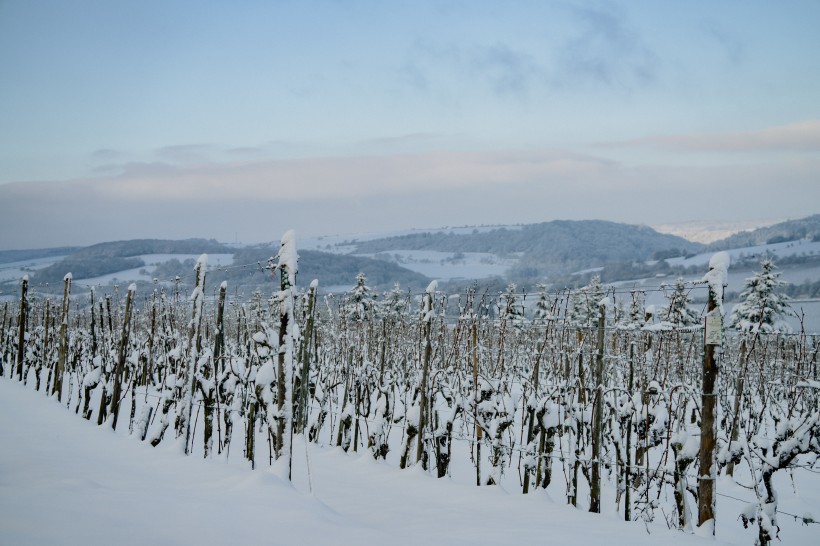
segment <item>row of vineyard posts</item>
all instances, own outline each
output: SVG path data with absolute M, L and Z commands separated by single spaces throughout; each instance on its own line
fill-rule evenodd
M 756 497 L 741 516 L 745 525 L 757 523 L 762 545 L 777 537 L 777 497 L 771 477 L 778 470 L 813 465 L 820 448 L 816 335 L 709 334 L 702 326 L 658 328 L 645 324 L 639 292 L 622 293 L 633 300 L 627 313 L 613 289 L 602 295 L 590 289 L 540 294 L 535 316 L 527 320 L 519 297 L 483 293 L 443 294 L 434 283 L 420 296 L 396 289 L 377 298 L 365 292 L 319 298 L 317 280 L 301 293 L 296 289 L 296 253 L 291 232 L 283 236 L 282 250 L 268 265 L 281 276 L 280 287 L 269 299 L 258 293 L 248 300 L 229 301 L 225 282 L 214 301 L 205 301 L 206 255 L 196 263 L 196 287 L 189 302 L 179 302 L 159 286 L 140 301 L 132 284 L 124 295 L 95 293 L 71 306 L 71 274 L 67 274 L 60 308 L 49 298 L 30 299 L 27 278 L 22 280 L 20 301 L 3 305 L 0 375 L 31 385 L 89 421 L 116 429 L 126 419 L 130 433 L 153 445 L 177 441 L 184 453 L 212 457 L 244 457 L 253 468 L 267 449 L 270 464 L 282 466 L 291 477 L 292 440 L 366 451 L 405 468 L 417 464 L 441 478 L 466 467 L 474 469 L 477 486 L 517 482 L 525 494 L 539 488 L 562 492 L 568 503 L 600 513 L 605 490 L 627 520 L 664 518 L 668 524 L 689 531 L 696 525 L 714 525 L 716 477 L 744 470 L 753 480 Z M 709 289 L 708 317 L 722 312 L 723 270 L 690 289 Z M 588 309 L 584 321 L 570 320 L 572 306 Z

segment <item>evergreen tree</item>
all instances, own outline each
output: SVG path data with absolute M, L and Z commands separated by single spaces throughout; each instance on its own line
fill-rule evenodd
M 533 321 L 538 324 L 545 324 L 546 322 L 555 318 L 552 311 L 553 302 L 547 294 L 547 284 L 543 283 L 539 283 L 537 287 L 539 291 L 538 298 L 535 305 L 533 313 Z
M 499 303 L 500 311 L 499 315 L 505 318 L 511 326 L 519 330 L 526 321 L 524 313 L 523 305 L 519 304 L 516 292 L 517 287 L 514 283 L 510 283 L 502 294 Z
M 374 297 L 371 289 L 366 283 L 366 276 L 362 273 L 358 273 L 356 280 L 356 285 L 348 294 L 345 307 L 348 319 L 354 322 L 361 322 L 370 319 L 370 314 L 374 306 Z
M 633 330 L 642 328 L 646 324 L 645 315 L 644 293 L 633 289 L 630 294 L 631 295 L 629 309 L 624 312 L 618 310 L 615 323 L 617 328 L 624 329 Z M 619 300 L 621 307 L 623 302 Z
M 605 291 L 600 279 L 600 275 L 594 275 L 589 284 L 572 293 L 570 297 L 569 318 L 570 324 L 581 327 L 596 327 L 598 322 L 598 306 L 600 302 L 605 296 Z
M 689 302 L 689 295 L 683 278 L 679 277 L 676 281 L 674 289 L 666 295 L 668 301 L 668 305 L 662 308 L 659 315 L 661 320 L 671 324 L 676 327 L 683 327 L 695 325 L 700 322 L 700 316 L 692 309 L 688 306 Z
M 376 312 L 379 317 L 390 322 L 394 322 L 403 315 L 407 314 L 409 304 L 407 294 L 403 292 L 398 281 L 392 290 L 383 294 L 383 298 L 376 306 Z
M 775 271 L 776 267 L 772 259 L 765 259 L 760 264 L 761 270 L 745 280 L 745 289 L 740 294 L 742 301 L 732 309 L 729 326 L 738 330 L 748 332 L 777 333 L 789 333 L 792 329 L 783 319 L 784 315 L 790 313 L 788 302 L 788 297 L 775 291 L 786 283 L 779 279 L 780 273 Z

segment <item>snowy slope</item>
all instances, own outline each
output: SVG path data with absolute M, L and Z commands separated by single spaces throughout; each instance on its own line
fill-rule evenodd
M 691 241 L 703 243 L 709 243 L 724 239 L 739 232 L 748 231 L 773 225 L 783 221 L 782 219 L 767 219 L 763 220 L 724 222 L 719 221 L 703 222 L 689 222 L 653 225 L 653 229 L 661 233 L 665 233 L 679 236 Z
M 740 259 L 757 259 L 768 255 L 776 262 L 780 259 L 786 257 L 815 255 L 820 254 L 820 242 L 807 240 L 792 241 L 731 249 L 727 251 L 734 262 Z M 665 260 L 671 265 L 676 266 L 702 266 L 706 269 L 713 252 L 706 252 L 687 258 L 673 258 Z
M 82 420 L 56 403 L 12 380 L 0 379 L 0 540 L 0 544 L 120 545 L 209 544 L 332 544 L 336 545 L 403 544 L 601 544 L 634 546 L 664 544 L 724 544 L 726 538 L 749 542 L 735 531 L 741 525 L 733 520 L 718 528 L 718 542 L 666 529 L 662 524 L 623 523 L 614 515 L 592 515 L 551 500 L 545 493 L 525 496 L 496 487 L 477 487 L 434 478 L 417 469 L 402 471 L 368 457 L 312 446 L 309 454 L 313 495 L 308 492 L 307 456 L 303 443 L 294 443 L 294 487 L 278 476 L 276 467 L 251 470 L 243 465 L 183 456 L 174 445 L 154 449 L 133 439 L 122 428 L 115 433 Z

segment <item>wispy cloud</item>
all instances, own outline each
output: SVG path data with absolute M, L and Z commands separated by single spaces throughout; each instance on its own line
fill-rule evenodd
M 596 158 L 551 150 L 523 152 L 435 152 L 382 156 L 334 157 L 232 164 L 174 167 L 164 164 L 130 164 L 121 176 L 87 180 L 88 187 L 111 197 L 132 200 L 170 199 L 221 200 L 263 199 L 297 201 L 301 200 L 394 194 L 457 188 L 472 189 L 561 177 L 581 177 L 606 167 L 607 163 Z
M 159 159 L 173 163 L 190 164 L 207 162 L 212 160 L 215 154 L 220 152 L 219 148 L 211 144 L 196 143 L 192 144 L 185 144 L 166 146 L 156 149 L 155 154 Z
M 669 135 L 660 135 L 626 141 L 606 143 L 605 146 L 632 146 L 647 147 L 679 152 L 781 152 L 785 151 L 800 152 L 820 152 L 820 120 L 807 120 L 758 130 L 742 132 L 708 133 Z
M 0 185 L 0 249 L 92 243 L 107 240 L 149 237 L 166 238 L 202 237 L 253 242 L 270 240 L 291 227 L 301 234 L 328 234 L 466 224 L 535 222 L 561 218 L 571 219 L 594 218 L 645 224 L 701 219 L 735 220 L 753 217 L 794 217 L 818 212 L 820 159 L 810 154 L 791 155 L 763 163 L 713 166 L 659 165 L 633 166 L 558 150 L 487 152 L 436 152 L 402 155 L 312 159 L 203 166 L 131 165 L 123 175 L 67 181 Z M 742 194 L 755 195 L 740 207 L 728 206 Z
M 737 65 L 744 61 L 745 57 L 745 45 L 741 40 L 720 26 L 714 23 L 703 23 L 703 31 L 705 35 L 716 43 L 728 62 L 733 65 Z
M 499 96 L 511 95 L 521 97 L 526 96 L 531 86 L 544 81 L 545 77 L 545 69 L 533 55 L 515 49 L 504 43 L 496 43 L 492 45 L 475 49 L 470 56 L 471 69 L 487 81 L 494 92 Z
M 433 141 L 443 136 L 437 133 L 423 132 L 417 132 L 411 133 L 374 138 L 365 140 L 360 144 L 367 146 L 385 147 L 400 146 L 411 144 L 415 144 Z
M 657 77 L 660 67 L 659 60 L 642 38 L 638 30 L 631 26 L 625 14 L 609 4 L 597 6 L 570 6 L 570 11 L 576 21 L 578 31 L 559 48 L 556 55 L 557 63 L 557 71 L 553 76 L 555 86 L 571 86 L 590 83 L 622 88 L 629 88 L 635 85 L 645 85 L 654 81 Z
M 126 156 L 125 151 L 109 148 L 101 148 L 93 151 L 90 155 L 92 159 L 102 161 L 115 161 L 122 158 Z

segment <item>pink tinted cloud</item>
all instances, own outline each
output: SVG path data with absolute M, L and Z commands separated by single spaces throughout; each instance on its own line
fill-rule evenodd
M 138 200 L 234 200 L 238 199 L 295 200 L 399 194 L 423 191 L 475 188 L 486 188 L 544 180 L 583 179 L 600 174 L 613 167 L 612 163 L 596 158 L 552 150 L 520 152 L 435 152 L 400 155 L 337 157 L 178 167 L 171 169 L 151 169 L 129 168 L 122 176 L 91 179 L 76 182 L 102 195 L 114 198 Z
M 660 135 L 616 143 L 607 143 L 608 146 L 635 146 L 656 148 L 673 151 L 690 152 L 776 152 L 780 151 L 811 152 L 820 151 L 820 120 L 808 120 L 758 130 L 741 132 L 687 134 L 675 135 Z

